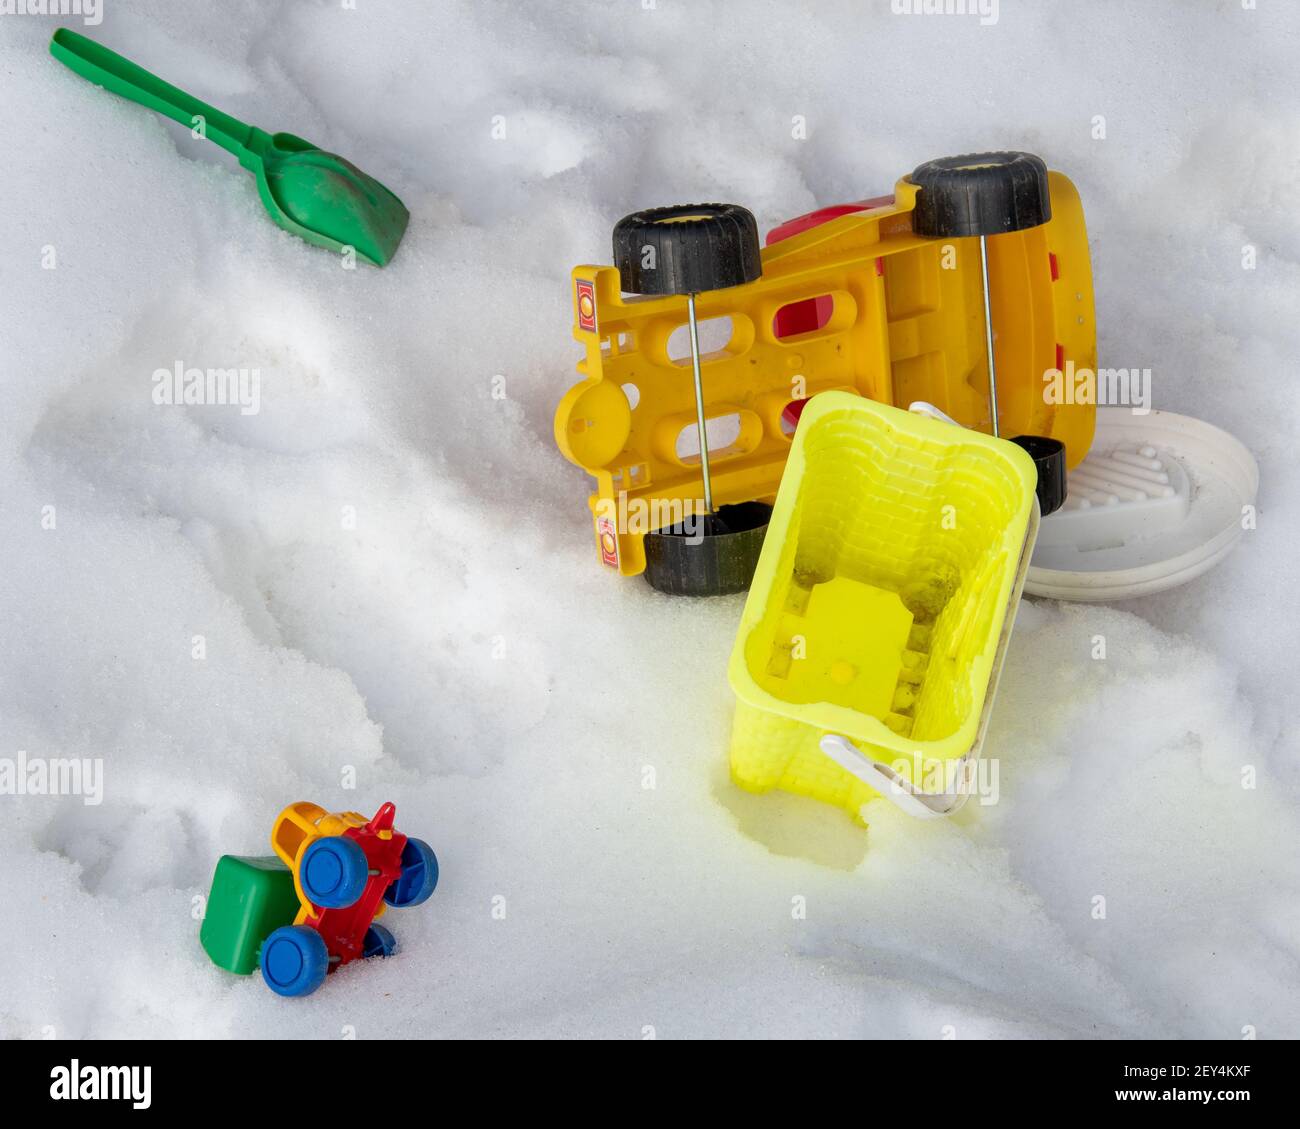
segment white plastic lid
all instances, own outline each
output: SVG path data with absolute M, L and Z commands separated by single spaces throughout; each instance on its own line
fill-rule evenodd
M 1098 408 L 1095 439 L 1086 459 L 1068 475 L 1068 499 L 1063 508 L 1043 520 L 1025 586 L 1028 594 L 1093 603 L 1128 598 L 1171 588 L 1202 574 L 1226 555 L 1243 531 L 1243 507 L 1255 503 L 1259 471 L 1253 456 L 1238 440 L 1215 426 L 1163 410 L 1139 416 L 1126 407 Z

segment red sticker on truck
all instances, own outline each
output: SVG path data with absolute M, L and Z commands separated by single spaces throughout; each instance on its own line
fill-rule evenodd
M 576 280 L 576 305 L 579 328 L 585 331 L 596 331 L 596 305 L 594 289 L 594 283 L 590 280 L 581 280 Z
M 619 564 L 617 535 L 613 521 L 607 517 L 600 517 L 597 523 L 598 542 L 600 548 L 602 563 L 608 566 L 617 568 Z

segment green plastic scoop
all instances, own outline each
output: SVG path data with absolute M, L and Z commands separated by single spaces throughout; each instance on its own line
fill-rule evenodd
M 396 195 L 345 159 L 322 150 L 303 139 L 287 133 L 271 134 L 242 122 L 198 100 L 101 45 L 63 27 L 54 32 L 50 47 L 52 55 L 77 73 L 111 91 L 161 113 L 193 129 L 202 121 L 205 137 L 237 156 L 241 164 L 255 175 L 261 200 L 276 223 L 311 243 L 334 250 L 353 247 L 357 255 L 379 267 L 390 261 L 408 225 L 409 212 Z

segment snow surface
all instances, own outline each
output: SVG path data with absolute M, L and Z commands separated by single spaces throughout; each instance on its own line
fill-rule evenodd
M 1 796 L 0 1036 L 141 1036 L 611 1036 L 1191 1036 L 1300 1036 L 1300 880 L 1296 711 L 1300 292 L 1300 11 L 1285 2 L 1001 3 L 995 26 L 968 16 L 894 15 L 887 0 L 796 5 L 627 0 L 530 6 L 491 1 L 107 2 L 94 36 L 232 113 L 343 153 L 398 191 L 414 218 L 392 266 L 351 271 L 266 220 L 249 177 L 213 145 L 76 77 L 45 54 L 53 18 L 0 16 L 4 204 L 0 209 L 0 545 L 0 756 L 104 758 L 105 798 Z M 569 267 L 607 260 L 610 225 L 635 207 L 708 198 L 748 204 L 764 228 L 818 205 L 876 195 L 925 158 L 992 147 L 1035 150 L 1076 179 L 1089 217 L 1103 364 L 1154 367 L 1156 404 L 1221 423 L 1259 455 L 1260 525 L 1222 566 L 1180 590 L 1117 607 L 1023 606 L 989 739 L 1001 762 L 1002 803 L 922 825 L 877 802 L 866 835 L 835 810 L 790 797 L 742 795 L 727 782 L 728 655 L 741 601 L 677 602 L 600 569 L 589 537 L 585 477 L 554 450 L 550 413 L 573 378 Z M 392 915 L 401 955 L 343 971 L 311 999 L 287 1002 L 208 963 L 193 910 L 219 853 L 262 853 L 276 811 L 300 798 L 368 812 L 392 798 L 400 827 L 433 843 L 444 866 L 441 887 L 425 908 Z M 262 410 L 155 406 L 150 374 L 175 364 L 260 367 Z

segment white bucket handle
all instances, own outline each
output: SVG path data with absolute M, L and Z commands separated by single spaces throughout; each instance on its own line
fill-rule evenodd
M 930 402 L 917 400 L 911 403 L 908 410 L 914 413 L 931 417 L 956 426 L 962 426 L 957 421 Z
M 845 738 L 836 734 L 825 734 L 819 742 L 821 750 L 844 769 L 865 783 L 909 815 L 924 819 L 944 818 L 953 814 L 961 808 L 969 797 L 974 776 L 973 770 L 978 754 L 971 750 L 958 761 L 955 790 L 948 792 L 928 792 L 917 788 L 889 765 L 873 760 Z

